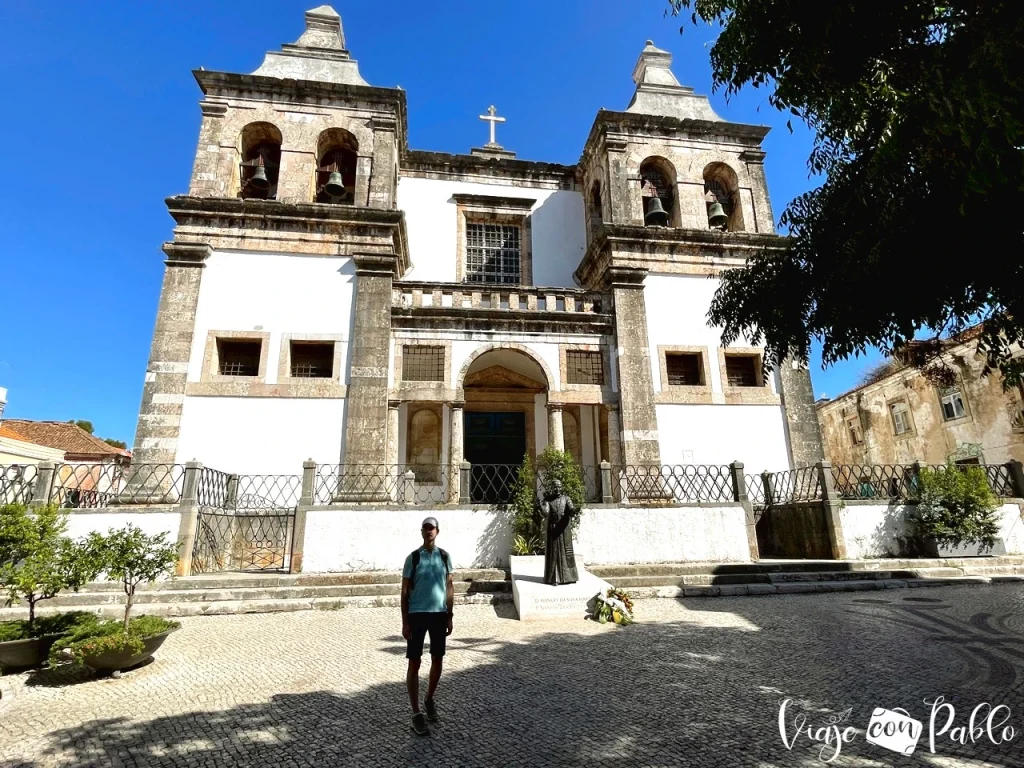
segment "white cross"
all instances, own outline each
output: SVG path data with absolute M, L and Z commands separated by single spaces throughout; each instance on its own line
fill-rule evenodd
M 496 109 L 492 104 L 488 109 L 488 116 L 480 115 L 479 119 L 490 122 L 490 141 L 488 146 L 498 146 L 496 140 L 495 131 L 496 127 L 496 123 L 505 122 L 505 117 L 496 117 Z

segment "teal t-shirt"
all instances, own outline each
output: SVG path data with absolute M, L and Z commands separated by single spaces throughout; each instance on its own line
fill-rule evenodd
M 447 575 L 453 570 L 449 555 L 447 571 L 439 549 L 436 546 L 432 552 L 421 546 L 417 570 L 409 600 L 409 613 L 441 613 L 447 611 L 446 589 L 447 585 Z M 403 578 L 412 578 L 412 553 L 406 559 L 403 570 Z

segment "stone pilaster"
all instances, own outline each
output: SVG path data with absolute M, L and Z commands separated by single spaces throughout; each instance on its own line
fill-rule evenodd
M 395 184 L 397 176 L 396 120 L 377 117 L 373 119 L 374 142 L 371 173 L 369 184 L 368 205 L 373 208 L 394 209 Z
M 766 153 L 760 150 L 745 150 L 740 156 L 741 160 L 745 162 L 752 192 L 755 221 L 746 223 L 746 231 L 774 234 L 774 221 L 764 168 L 764 161 Z
M 563 419 L 563 405 L 560 403 L 549 403 L 547 404 L 548 424 L 548 444 L 555 449 L 561 451 L 565 450 L 564 440 Z
M 463 479 L 461 469 L 464 458 L 464 437 L 463 418 L 465 401 L 455 401 L 450 404 L 449 447 L 449 502 L 454 503 L 460 501 L 460 487 Z M 468 496 L 468 488 L 461 493 Z
M 608 414 L 608 462 L 617 470 L 622 466 L 622 458 L 621 445 L 622 439 L 618 404 L 604 404 Z
M 346 428 L 344 446 L 344 464 L 381 466 L 387 462 L 388 412 L 388 370 L 391 318 L 392 282 L 396 258 L 387 254 L 354 254 L 353 259 L 356 270 L 353 331 L 351 340 L 350 375 L 346 405 Z
M 398 453 L 399 435 L 399 412 L 400 402 L 393 400 L 389 400 L 387 414 L 387 449 L 386 464 L 391 480 L 392 495 L 395 501 L 399 500 L 398 491 L 398 483 L 400 458 Z
M 815 405 L 810 374 L 807 366 L 794 359 L 786 359 L 779 368 L 780 395 L 785 415 L 786 431 L 791 463 L 793 467 L 811 466 L 824 459 L 823 443 Z
M 634 188 L 628 180 L 627 157 L 627 143 L 620 138 L 605 137 L 605 147 L 607 155 L 607 177 L 608 181 L 606 193 L 609 197 L 610 209 L 610 223 L 617 224 L 627 224 L 634 223 L 631 196 Z
M 607 285 L 613 296 L 617 341 L 616 359 L 620 400 L 623 463 L 627 465 L 661 465 L 660 448 L 658 435 L 643 286 L 646 270 L 615 267 L 606 272 Z
M 233 165 L 240 159 L 236 150 L 231 147 L 222 147 L 222 137 L 228 104 L 212 101 L 201 101 L 200 105 L 202 116 L 197 149 L 190 186 L 189 194 L 198 197 L 226 197 L 230 195 L 230 189 L 238 171 Z
M 188 364 L 190 358 L 202 270 L 212 249 L 205 243 L 169 242 L 162 247 L 167 256 L 165 272 L 145 380 L 133 450 L 133 463 L 175 463 Z

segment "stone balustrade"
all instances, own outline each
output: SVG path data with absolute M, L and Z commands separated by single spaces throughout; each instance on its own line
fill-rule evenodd
M 392 306 L 406 308 L 434 307 L 488 309 L 501 311 L 574 313 L 593 314 L 607 313 L 611 311 L 611 298 L 607 295 L 574 289 L 541 287 L 513 286 L 508 287 L 459 283 L 437 283 L 397 282 L 393 285 Z

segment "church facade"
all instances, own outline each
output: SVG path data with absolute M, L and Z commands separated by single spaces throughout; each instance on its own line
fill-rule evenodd
M 194 459 L 227 472 L 298 474 L 306 458 L 324 464 L 399 466 L 430 483 L 445 466 L 514 464 L 550 445 L 570 451 L 584 467 L 744 462 L 751 473 L 809 465 L 823 457 L 807 367 L 794 363 L 763 377 L 760 349 L 742 343 L 726 348 L 705 317 L 722 271 L 742 266 L 748 254 L 783 244 L 773 227 L 761 144 L 767 128 L 728 122 L 671 72 L 671 55 L 648 42 L 634 67 L 635 95 L 624 111 L 599 110 L 575 166 L 522 160 L 495 142 L 495 109 L 486 112 L 493 140 L 463 155 L 409 149 L 405 92 L 366 84 L 346 46 L 339 15 L 326 5 L 308 12 L 300 39 L 273 52 L 252 75 L 197 70 L 202 121 L 189 192 L 166 200 L 176 227 L 164 247 L 166 267 L 134 448 L 138 463 L 181 463 Z

